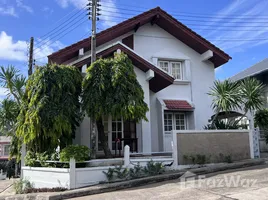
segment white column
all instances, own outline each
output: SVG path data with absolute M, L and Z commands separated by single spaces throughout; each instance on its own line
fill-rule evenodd
M 23 169 L 22 169 L 25 165 L 25 161 L 26 151 L 26 144 L 23 143 L 22 146 L 21 151 L 21 177 L 24 178 L 23 175 Z
M 254 125 L 254 121 L 253 114 L 249 112 L 247 113 L 247 117 L 249 121 L 249 138 L 250 152 L 250 156 L 253 160 L 254 158 L 254 150 L 253 137 Z
M 176 131 L 173 130 L 172 133 L 173 140 L 172 143 L 172 156 L 174 160 L 172 167 L 175 168 L 178 166 L 178 152 L 177 139 L 177 135 Z
M 130 165 L 130 148 L 127 144 L 124 148 L 124 166 L 127 167 Z
M 151 127 L 150 110 L 150 101 L 149 90 L 149 86 L 147 92 L 144 91 L 144 100 L 145 102 L 148 106 L 149 110 L 146 114 L 148 121 L 142 120 L 141 124 L 142 128 L 142 147 L 143 153 L 150 153 L 152 152 L 151 141 Z
M 76 162 L 74 158 L 71 158 L 70 161 L 69 166 L 70 164 L 69 173 L 70 177 L 69 178 L 70 182 L 69 189 L 75 189 L 76 187 Z

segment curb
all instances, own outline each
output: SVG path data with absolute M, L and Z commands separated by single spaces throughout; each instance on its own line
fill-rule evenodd
M 161 182 L 180 178 L 185 172 L 186 170 L 180 170 L 173 173 L 169 173 L 150 177 L 146 177 L 138 179 L 131 180 L 113 183 L 104 184 L 78 189 L 72 190 L 56 193 L 39 193 L 25 194 L 9 196 L 4 197 L 0 197 L 0 200 L 28 200 L 26 199 L 33 200 L 59 200 L 77 197 L 85 196 L 102 193 L 115 191 L 129 188 L 134 187 L 145 185 L 150 183 Z M 187 170 L 197 175 L 199 175 L 211 173 L 234 169 L 236 169 L 254 166 L 266 164 L 266 159 L 257 159 L 253 160 L 250 160 L 239 162 L 227 164 L 220 164 L 213 166 L 204 167 L 192 169 Z

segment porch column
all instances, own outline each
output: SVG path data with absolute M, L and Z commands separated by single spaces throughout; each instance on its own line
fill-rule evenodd
M 150 95 L 149 84 L 149 80 L 154 77 L 154 73 L 152 70 L 148 70 L 145 75 L 145 80 L 146 80 L 144 84 L 142 84 L 142 86 L 144 93 L 144 101 L 148 106 L 149 110 L 146 114 L 146 119 L 147 117 L 148 121 L 142 120 L 141 124 L 142 128 L 142 149 L 143 153 L 148 153 L 152 152 L 152 148 L 151 141 L 152 141 L 151 136 L 151 128 L 150 109 Z

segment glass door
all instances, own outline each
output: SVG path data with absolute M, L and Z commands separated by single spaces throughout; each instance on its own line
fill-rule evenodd
M 124 143 L 120 140 L 124 137 L 123 134 L 123 122 L 122 118 L 118 118 L 116 119 L 112 119 L 112 129 L 111 134 L 112 132 L 111 136 L 112 136 L 111 140 L 112 144 L 112 150 L 123 150 Z

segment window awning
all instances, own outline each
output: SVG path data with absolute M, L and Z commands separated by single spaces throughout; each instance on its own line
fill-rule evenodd
M 188 101 L 184 100 L 163 100 L 163 101 L 165 104 L 167 109 L 170 110 L 177 110 L 186 111 L 190 111 L 194 110 L 194 108 Z

